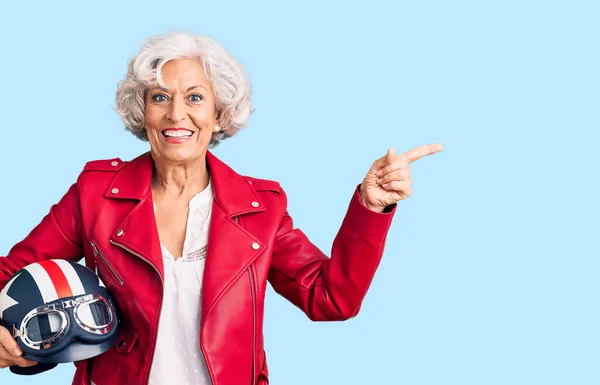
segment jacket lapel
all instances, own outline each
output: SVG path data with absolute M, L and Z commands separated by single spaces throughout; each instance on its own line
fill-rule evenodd
M 160 242 L 154 212 L 154 207 L 152 199 L 151 182 L 153 170 L 153 161 L 149 151 L 127 163 L 116 175 L 105 193 L 106 198 L 132 202 L 134 207 L 128 206 L 128 212 L 124 218 L 112 232 L 110 236 L 110 243 L 125 250 L 150 264 L 159 275 L 164 283 L 164 274 Z M 123 201 L 120 205 L 127 205 Z
M 247 180 L 218 159 L 212 153 L 207 152 L 207 164 L 211 173 L 215 194 L 209 234 L 207 254 L 202 285 L 201 309 L 202 309 L 201 319 L 203 323 L 217 301 L 238 276 L 243 273 L 251 263 L 267 246 L 239 225 L 237 217 L 247 214 L 261 212 L 265 209 L 258 195 Z

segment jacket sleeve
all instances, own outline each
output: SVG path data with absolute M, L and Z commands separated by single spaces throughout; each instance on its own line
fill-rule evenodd
M 77 262 L 83 254 L 82 245 L 82 223 L 79 199 L 79 189 L 85 174 L 81 173 L 77 182 L 71 186 L 61 200 L 50 208 L 49 212 L 33 230 L 21 241 L 12 247 L 7 256 L 0 256 L 0 290 L 4 287 L 13 274 L 25 266 L 34 262 L 49 259 L 67 259 Z
M 357 187 L 333 244 L 330 258 L 314 245 L 301 230 L 293 228 L 293 222 L 287 210 L 287 199 L 285 192 L 281 189 L 282 203 L 286 209 L 276 237 L 269 275 L 269 280 L 274 290 L 305 312 L 312 321 L 324 321 L 345 320 L 356 316 L 373 278 L 382 256 L 388 231 L 397 205 L 388 206 L 382 214 L 371 211 L 360 202 L 359 187 Z
M 85 174 L 81 173 L 77 183 L 73 184 L 59 202 L 51 207 L 49 212 L 33 230 L 20 242 L 15 245 L 9 252 L 7 256 L 0 256 L 0 290 L 4 287 L 13 274 L 25 266 L 37 261 L 48 259 L 68 259 L 75 262 L 82 258 L 82 222 L 79 201 L 79 187 Z M 39 363 L 35 366 L 23 368 L 16 366 L 9 367 L 12 373 L 23 375 L 33 375 L 50 370 L 58 365 L 52 364 Z

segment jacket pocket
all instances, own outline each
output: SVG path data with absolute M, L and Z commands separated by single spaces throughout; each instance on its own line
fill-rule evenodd
M 138 336 L 128 325 L 122 324 L 115 344 L 113 347 L 100 355 L 93 358 L 90 379 L 97 385 L 111 385 L 138 384 L 141 369 L 140 364 L 132 355 L 140 352 L 135 351 Z M 131 380 L 135 377 L 135 381 Z
M 115 349 L 117 353 L 124 354 L 131 352 L 139 336 L 135 333 L 124 329 L 122 329 L 115 345 Z
M 113 265 L 109 262 L 105 255 L 100 249 L 97 242 L 94 240 L 90 241 L 92 247 L 97 267 L 98 267 L 98 272 L 100 275 L 100 270 L 103 270 L 101 277 L 105 277 L 107 272 L 112 278 L 120 286 L 124 286 L 124 281 L 121 276 L 116 270 Z M 102 269 L 99 267 L 102 266 Z

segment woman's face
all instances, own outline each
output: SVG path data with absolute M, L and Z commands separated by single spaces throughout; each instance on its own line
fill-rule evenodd
M 162 68 L 162 78 L 168 88 L 164 89 L 157 85 L 147 90 L 145 104 L 145 127 L 153 155 L 155 160 L 179 163 L 202 157 L 205 153 L 217 122 L 217 115 L 212 88 L 207 78 L 198 59 L 190 59 L 186 58 L 167 62 Z

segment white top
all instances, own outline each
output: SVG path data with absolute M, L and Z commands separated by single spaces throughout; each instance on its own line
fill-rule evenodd
M 214 193 L 210 179 L 207 188 L 192 198 L 189 203 L 189 210 L 182 256 L 176 260 L 166 248 L 161 245 L 164 268 L 164 293 L 158 328 L 157 341 L 150 373 L 149 385 L 168 385 L 172 384 L 185 385 L 210 385 L 211 383 L 199 342 L 201 295 L 201 288 L 207 248 L 211 212 Z

